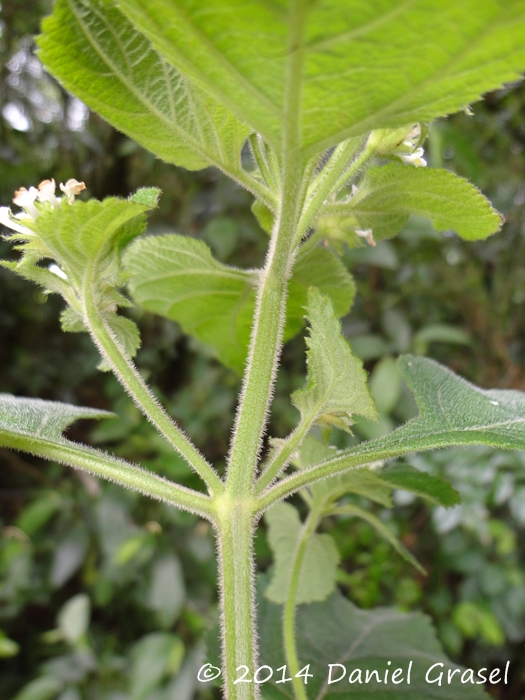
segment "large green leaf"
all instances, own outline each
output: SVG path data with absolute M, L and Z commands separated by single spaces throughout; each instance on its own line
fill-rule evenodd
M 414 393 L 419 409 L 419 415 L 388 435 L 340 452 L 335 456 L 290 477 L 274 487 L 280 498 L 306 485 L 312 478 L 324 478 L 367 463 L 425 450 L 464 444 L 482 444 L 510 449 L 525 449 L 525 393 L 514 390 L 482 390 L 429 358 L 402 356 L 398 361 L 403 376 Z M 271 503 L 272 494 L 270 490 L 268 497 Z
M 374 420 L 378 417 L 367 386 L 367 377 L 360 360 L 353 355 L 348 343 L 342 334 L 340 323 L 334 313 L 330 299 L 319 292 L 318 288 L 311 288 L 308 295 L 307 317 L 310 323 L 310 332 L 307 341 L 308 348 L 307 355 L 308 370 L 307 385 L 292 395 L 292 402 L 300 411 L 303 419 L 311 424 L 317 422 L 345 429 L 353 422 L 352 417 L 355 414 Z
M 381 167 L 374 167 L 367 171 L 356 193 L 349 202 L 346 214 L 340 214 L 339 228 L 346 226 L 350 229 L 371 229 L 376 240 L 390 238 L 400 231 L 411 214 L 429 218 L 437 230 L 453 230 L 466 240 L 483 239 L 499 230 L 502 224 L 502 218 L 475 186 L 451 172 L 443 169 L 419 168 L 397 164 L 391 164 Z
M 138 32 L 114 4 L 106 0 L 57 0 L 52 16 L 43 22 L 43 34 L 39 39 L 40 57 L 46 66 L 62 83 L 112 124 L 164 160 L 193 170 L 215 165 L 236 178 L 245 178 L 240 161 L 241 148 L 250 130 L 238 121 L 229 110 L 182 75 L 155 52 L 148 40 Z
M 183 72 L 189 74 L 209 92 L 279 149 L 281 142 L 287 85 L 300 94 L 302 145 L 307 152 L 318 152 L 344 139 L 379 127 L 396 127 L 418 121 L 424 122 L 455 111 L 478 99 L 485 92 L 519 78 L 525 66 L 525 4 L 523 0 L 500 1 L 496 0 L 424 0 L 371 2 L 367 0 L 323 0 L 314 3 L 297 0 L 249 0 L 121 0 L 122 8 L 164 57 Z M 287 74 L 287 65 L 293 65 L 293 72 Z
M 255 287 L 258 281 L 258 271 L 248 271 L 228 266 L 216 261 L 205 243 L 195 239 L 171 234 L 138 239 L 125 251 L 124 264 L 132 276 L 129 285 L 135 301 L 149 310 L 179 322 L 186 333 L 193 335 L 213 349 L 221 361 L 236 371 L 242 373 L 249 343 L 250 331 L 255 305 Z M 303 315 L 309 285 L 316 284 L 332 298 L 337 314 L 341 316 L 348 312 L 355 292 L 353 281 L 341 262 L 327 250 L 317 249 L 302 258 L 297 264 L 290 284 L 287 317 L 284 339 L 288 340 L 300 331 L 304 323 Z
M 265 518 L 268 528 L 268 540 L 274 555 L 274 566 L 272 579 L 265 593 L 268 599 L 281 604 L 287 601 L 291 569 L 301 534 L 302 525 L 297 509 L 287 503 L 278 503 L 266 513 Z M 336 573 L 340 558 L 335 542 L 330 535 L 313 533 L 309 538 L 304 555 L 295 604 L 309 603 L 315 601 L 322 601 L 332 593 L 336 584 Z
M 470 682 L 461 683 L 461 674 L 455 673 L 449 686 L 446 682 L 448 670 L 460 668 L 450 662 L 443 653 L 429 619 L 420 613 L 403 613 L 393 609 L 360 610 L 336 591 L 324 602 L 301 606 L 297 610 L 296 635 L 300 668 L 310 663 L 309 671 L 313 676 L 305 687 L 309 700 L 459 700 L 487 700 L 487 696 L 481 687 Z M 260 653 L 260 663 L 275 669 L 282 667 L 285 656 L 281 634 L 282 607 L 271 602 L 261 595 L 258 606 Z M 261 688 L 265 700 L 292 700 L 294 696 L 291 683 L 277 683 L 282 677 L 282 671 L 274 674 L 272 679 Z M 344 680 L 328 685 L 329 664 L 343 664 L 345 675 Z M 441 685 L 426 682 L 425 675 L 433 664 L 444 664 L 432 671 L 428 679 L 435 679 L 440 671 L 444 671 L 445 682 Z M 343 672 L 343 668 L 335 666 L 331 677 L 336 680 Z M 378 672 L 366 684 L 366 670 Z M 356 682 L 360 668 L 362 682 L 349 683 L 350 674 Z M 397 684 L 391 681 L 397 667 L 403 671 L 395 677 Z M 412 665 L 409 685 L 407 681 L 410 661 Z M 385 673 L 388 669 L 389 675 L 385 684 Z M 480 679 L 474 675 L 474 683 Z

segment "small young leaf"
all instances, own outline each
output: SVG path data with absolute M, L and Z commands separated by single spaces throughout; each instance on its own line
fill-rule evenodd
M 349 344 L 343 336 L 340 324 L 335 315 L 329 298 L 322 295 L 317 289 L 313 288 L 309 291 L 307 316 L 310 323 L 310 333 L 307 341 L 308 349 L 307 354 L 308 370 L 307 385 L 292 395 L 292 402 L 300 411 L 305 420 L 346 429 L 352 424 L 352 414 L 357 414 L 372 420 L 377 419 L 377 414 L 367 386 L 366 377 L 361 361 L 352 354 Z
M 265 518 L 268 528 L 268 540 L 274 554 L 274 568 L 272 580 L 266 591 L 266 597 L 277 603 L 284 603 L 287 599 L 291 569 L 301 532 L 302 525 L 297 510 L 289 503 L 278 503 L 266 513 Z M 337 565 L 340 559 L 336 546 L 331 536 L 326 534 L 313 534 L 308 541 L 301 571 L 296 602 L 298 604 L 324 600 L 335 589 Z
M 258 281 L 258 271 L 235 268 L 223 264 L 214 259 L 209 248 L 203 241 L 171 234 L 137 239 L 126 251 L 123 264 L 131 275 L 129 286 L 134 300 L 146 309 L 181 323 L 184 331 L 210 346 L 223 363 L 242 374 L 247 354 L 251 326 L 255 305 L 255 287 Z M 348 312 L 354 297 L 355 287 L 352 279 L 341 262 L 327 250 L 315 249 L 298 262 L 291 280 L 288 299 L 287 320 L 283 339 L 288 340 L 298 333 L 304 325 L 303 315 L 309 286 L 314 283 L 331 296 L 337 314 L 343 315 Z
M 460 109 L 488 91 L 520 78 L 525 65 L 524 35 L 525 13 L 521 0 L 478 2 L 474 0 L 421 2 L 350 0 L 343 2 L 270 3 L 265 0 L 199 0 L 122 0 L 120 6 L 166 60 L 199 82 L 211 94 L 278 149 L 282 148 L 288 89 L 301 96 L 299 122 L 303 149 L 309 154 L 317 153 L 351 136 L 356 136 L 373 129 L 401 127 L 414 122 L 426 122 Z M 287 72 L 292 57 L 294 74 Z
M 215 165 L 234 177 L 242 176 L 240 154 L 242 146 L 250 130 L 238 121 L 230 111 L 164 61 L 155 51 L 148 40 L 137 31 L 114 4 L 100 0 L 58 0 L 52 15 L 43 22 L 43 34 L 38 40 L 41 60 L 62 83 L 112 124 L 162 159 L 192 170 Z M 137 202 L 146 203 L 142 193 L 133 197 Z
M 326 601 L 298 607 L 296 625 L 297 653 L 302 665 L 309 663 L 313 678 L 309 680 L 306 690 L 309 700 L 459 700 L 488 700 L 488 696 L 480 685 L 461 683 L 461 673 L 453 673 L 451 683 L 430 683 L 424 678 L 432 665 L 441 664 L 430 673 L 432 680 L 442 671 L 446 680 L 448 670 L 460 668 L 448 660 L 443 652 L 429 618 L 420 613 L 403 613 L 391 608 L 380 608 L 373 610 L 360 610 L 338 592 L 334 592 Z M 258 611 L 260 650 L 260 663 L 275 669 L 282 665 L 285 657 L 282 638 L 282 607 L 271 602 L 261 594 L 258 601 Z M 281 674 L 274 674 L 272 679 L 264 686 L 271 700 L 289 700 L 290 696 L 284 683 L 278 684 Z M 328 684 L 329 665 L 338 663 L 344 667 L 344 678 L 338 683 Z M 339 678 L 343 672 L 343 667 L 334 666 L 332 680 Z M 407 681 L 410 661 L 412 662 L 410 686 Z M 403 669 L 392 682 L 393 672 L 398 668 Z M 366 671 L 375 672 L 366 684 Z M 353 683 L 349 683 L 349 677 L 353 673 Z M 357 678 L 361 669 L 361 684 Z M 385 674 L 388 670 L 389 674 L 385 683 Z
M 376 241 L 392 237 L 402 229 L 411 214 L 429 218 L 438 231 L 453 230 L 465 240 L 483 239 L 499 230 L 503 220 L 477 188 L 466 180 L 445 169 L 421 168 L 397 164 L 391 164 L 380 167 L 369 168 L 356 193 L 349 202 L 347 216 L 355 217 L 359 229 L 371 229 Z
M 389 484 L 394 488 L 401 489 L 414 493 L 423 498 L 437 505 L 447 507 L 451 507 L 461 502 L 460 494 L 446 481 L 440 478 L 414 468 L 408 465 L 396 465 L 382 470 L 378 473 L 378 477 L 383 481 Z

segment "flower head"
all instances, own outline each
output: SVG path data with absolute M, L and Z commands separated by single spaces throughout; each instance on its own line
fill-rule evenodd
M 34 204 L 38 196 L 38 190 L 34 187 L 30 187 L 29 190 L 24 187 L 22 187 L 14 193 L 13 203 L 22 208 L 29 217 L 35 219 L 39 216 L 39 212 L 37 208 Z
M 75 197 L 86 188 L 85 183 L 72 179 L 68 180 L 65 185 L 61 183 L 59 188 L 66 194 L 65 198 L 55 196 L 56 184 L 54 179 L 41 181 L 37 188 L 33 187 L 28 188 L 22 187 L 14 193 L 13 203 L 22 209 L 21 213 L 13 214 L 8 207 L 0 207 L 0 223 L 18 233 L 27 236 L 35 236 L 34 232 L 24 223 L 32 224 L 50 204 L 52 208 L 59 207 L 64 198 L 71 205 L 74 201 Z
M 75 196 L 79 194 L 87 188 L 84 182 L 79 182 L 75 179 L 69 179 L 65 185 L 60 182 L 60 189 L 66 196 L 68 203 L 71 204 L 74 202 Z
M 40 202 L 49 202 L 53 206 L 57 206 L 60 202 L 60 198 L 55 197 L 56 184 L 54 179 L 42 181 L 38 186 L 38 193 L 37 197 Z
M 420 146 L 411 153 L 407 154 L 399 154 L 399 156 L 405 164 L 413 165 L 416 167 L 426 167 L 427 161 L 423 157 L 424 153 L 424 149 Z
M 360 237 L 365 239 L 366 240 L 368 244 L 375 248 L 376 245 L 376 241 L 374 240 L 373 233 L 372 229 L 360 230 L 362 229 L 355 229 L 355 233 Z

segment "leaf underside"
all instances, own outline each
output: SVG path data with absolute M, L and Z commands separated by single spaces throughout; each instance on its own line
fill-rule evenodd
M 119 9 L 106 0 L 57 0 L 52 16 L 43 21 L 43 33 L 39 38 L 39 55 L 44 65 L 67 87 L 110 123 L 162 159 L 192 170 L 214 165 L 221 168 L 234 178 L 241 175 L 240 152 L 250 128 L 239 122 L 227 108 L 184 76 L 155 52 L 148 39 L 136 30 Z
M 265 593 L 267 598 L 277 603 L 285 603 L 287 599 L 291 569 L 301 532 L 302 524 L 297 510 L 289 503 L 279 503 L 266 513 L 265 520 L 268 526 L 268 540 L 274 555 L 274 567 L 272 579 Z M 314 534 L 309 539 L 305 552 L 297 591 L 296 604 L 307 603 L 324 600 L 335 589 L 337 568 L 340 558 L 335 542 L 329 534 Z
M 502 224 L 502 218 L 477 188 L 466 180 L 444 169 L 426 168 L 417 169 L 412 166 L 390 164 L 368 169 L 356 194 L 350 202 L 349 213 L 355 217 L 360 228 L 372 229 L 375 240 L 390 238 L 400 231 L 411 214 L 429 218 L 438 231 L 453 230 L 465 240 L 483 239 L 498 231 Z
M 399 358 L 398 362 L 402 374 L 414 395 L 420 412 L 418 416 L 398 428 L 392 434 L 358 445 L 324 461 L 327 470 L 325 474 L 323 462 L 309 469 L 322 469 L 325 475 L 372 461 L 405 455 L 414 452 L 464 444 L 482 444 L 509 449 L 525 449 L 525 393 L 514 390 L 487 390 L 481 389 L 455 374 L 449 369 L 428 358 L 405 355 Z
M 498 1 L 456 0 L 385 0 L 379 4 L 363 0 L 323 0 L 313 3 L 297 3 L 298 11 L 294 14 L 290 0 L 272 4 L 262 0 L 223 0 L 219 3 L 187 0 L 122 0 L 121 7 L 167 61 L 194 79 L 242 121 L 249 124 L 276 148 L 281 148 L 285 99 L 286 68 L 290 51 L 302 50 L 297 79 L 301 81 L 302 147 L 307 154 L 317 153 L 347 138 L 378 128 L 392 128 L 415 122 L 427 122 L 457 110 L 480 98 L 482 94 L 519 78 L 525 66 L 525 0 Z M 302 27 L 301 46 L 289 46 L 291 21 Z
M 305 689 L 309 700 L 423 700 L 488 700 L 487 696 L 481 687 L 470 683 L 462 684 L 460 674 L 455 674 L 450 685 L 445 683 L 441 686 L 425 682 L 425 673 L 435 663 L 444 663 L 445 679 L 448 669 L 461 668 L 448 661 L 441 648 L 429 619 L 420 613 L 403 613 L 392 609 L 360 610 L 338 592 L 334 592 L 326 601 L 298 607 L 297 611 L 296 634 L 300 667 L 310 663 L 309 671 L 314 677 L 309 679 Z M 269 601 L 261 595 L 258 607 L 260 650 L 260 663 L 275 669 L 281 666 L 285 657 L 281 635 L 282 607 Z M 292 700 L 294 696 L 290 683 L 276 684 L 282 675 L 276 673 L 264 687 L 265 700 Z M 345 679 L 338 683 L 326 684 L 329 664 L 342 663 L 345 668 Z M 349 677 L 357 668 L 362 670 L 362 682 L 349 683 Z M 402 683 L 395 684 L 391 681 L 393 670 L 401 667 L 403 671 L 395 680 L 403 679 Z M 365 684 L 366 670 L 378 672 L 379 683 L 374 675 Z M 410 686 L 406 681 L 409 662 L 413 661 Z M 335 667 L 333 675 L 334 680 L 342 673 L 342 669 Z M 384 682 L 386 670 L 389 670 L 388 683 Z
M 223 363 L 242 374 L 246 358 L 255 303 L 255 287 L 258 273 L 228 266 L 216 261 L 205 243 L 196 239 L 170 234 L 139 239 L 130 246 L 124 255 L 124 264 L 131 276 L 129 287 L 134 300 L 146 309 L 180 323 L 184 331 L 210 346 Z M 354 297 L 355 289 L 353 281 L 341 262 L 328 250 L 314 249 L 299 262 L 295 269 L 290 283 L 284 341 L 290 339 L 300 331 L 304 324 L 304 310 L 309 285 L 315 284 L 331 296 L 336 312 L 341 316 L 348 312 Z

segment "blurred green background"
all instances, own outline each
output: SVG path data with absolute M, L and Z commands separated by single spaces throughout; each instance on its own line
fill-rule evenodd
M 56 464 L 45 463 L 22 454 L 0 450 L 0 698 L 7 700 L 180 700 L 216 698 L 216 691 L 196 691 L 196 670 L 203 661 L 205 631 L 213 624 L 216 608 L 214 543 L 208 526 L 196 518 Z M 511 86 L 474 107 L 474 116 L 459 114 L 434 126 L 426 146 L 431 165 L 449 168 L 471 179 L 506 217 L 504 231 L 483 243 L 465 243 L 456 236 L 437 234 L 423 222 L 413 220 L 396 240 L 345 253 L 345 260 L 355 276 L 359 292 L 354 308 L 342 323 L 356 353 L 364 359 L 381 414 L 380 424 L 359 423 L 355 434 L 359 439 L 387 432 L 414 413 L 413 403 L 397 372 L 393 359 L 405 351 L 431 356 L 482 387 L 525 389 L 525 87 Z M 429 571 L 427 578 L 412 570 L 365 522 L 325 520 L 344 559 L 339 578 L 341 590 L 359 606 L 394 605 L 406 610 L 420 609 L 432 616 L 449 656 L 470 667 L 497 666 L 511 660 L 511 684 L 493 689 L 494 698 L 517 700 L 525 696 L 525 454 L 470 447 L 411 457 L 410 463 L 425 471 L 447 476 L 462 495 L 463 504 L 451 510 L 435 509 L 398 491 L 394 511 L 373 507 Z M 251 267 L 262 263 L 268 239 L 251 215 L 251 197 L 213 170 L 191 173 L 163 164 L 99 119 L 46 75 L 33 52 L 33 38 L 49 3 L 9 0 L 0 10 L 0 204 L 9 205 L 14 190 L 48 178 L 85 180 L 89 196 L 126 195 L 141 185 L 159 185 L 163 190 L 160 207 L 151 220 L 151 231 L 174 231 L 206 240 L 221 261 Z M 0 391 L 110 409 L 119 417 L 96 425 L 86 421 L 70 431 L 70 437 L 103 447 L 190 486 L 196 482 L 182 460 L 170 454 L 112 377 L 96 371 L 97 354 L 85 335 L 61 333 L 58 318 L 62 302 L 0 269 Z M 211 461 L 223 466 L 240 378 L 217 363 L 205 347 L 183 335 L 175 324 L 134 310 L 144 343 L 136 361 L 159 397 Z M 304 341 L 300 336 L 285 347 L 271 419 L 271 435 L 284 437 L 297 419 L 288 397 L 304 378 Z M 262 529 L 256 541 L 260 570 L 270 566 L 270 552 Z M 0 257 L 13 256 L 8 243 L 0 241 Z M 333 441 L 344 447 L 348 437 L 337 433 Z

